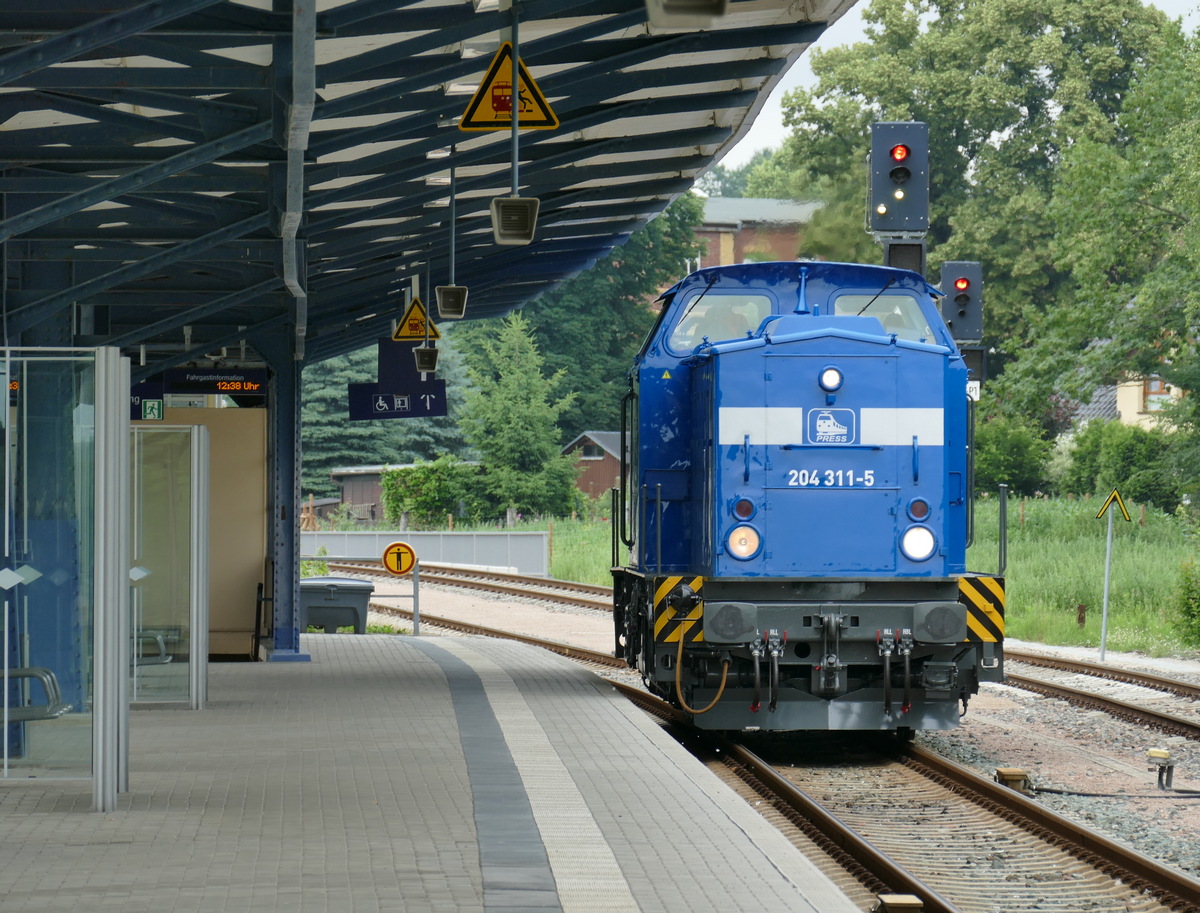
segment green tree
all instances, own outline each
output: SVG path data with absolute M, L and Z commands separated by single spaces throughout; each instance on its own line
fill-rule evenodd
M 1169 378 L 1171 382 L 1189 393 L 1165 407 L 1163 415 L 1173 432 L 1168 438 L 1168 463 L 1175 471 L 1178 494 L 1182 500 L 1186 497 L 1189 511 L 1197 528 L 1200 529 L 1200 358 L 1193 352 L 1190 357 L 1177 359 L 1169 368 Z
M 1200 418 L 1194 393 L 1200 389 L 1200 366 L 1196 346 L 1200 316 L 1200 91 L 1194 76 L 1200 61 L 1197 36 L 1186 37 L 1173 24 L 1162 30 L 1162 44 L 1153 61 L 1130 86 L 1119 120 L 1119 141 L 1107 142 L 1085 137 L 1063 152 L 1047 217 L 1053 231 L 1052 256 L 1069 281 L 1058 306 L 1041 313 L 1032 344 L 1006 372 L 996 390 L 1014 410 L 1034 415 L 1049 387 L 1085 400 L 1098 384 L 1153 374 L 1192 394 L 1163 411 L 1160 418 L 1175 432 L 1165 438 L 1165 472 L 1137 470 L 1143 499 L 1166 505 L 1185 492 L 1200 501 Z
M 1045 217 L 1060 154 L 1079 141 L 1123 142 L 1119 116 L 1123 97 L 1160 47 L 1166 16 L 1131 0 L 873 0 L 864 12 L 867 41 L 811 54 L 811 65 L 819 83 L 813 91 L 797 90 L 784 98 L 785 121 L 793 128 L 783 152 L 813 175 L 844 183 L 861 171 L 869 145 L 869 124 L 876 120 L 917 120 L 930 123 L 931 189 L 930 267 L 946 259 L 982 260 L 988 280 L 988 344 L 1018 352 L 1039 324 L 1032 317 L 1061 302 L 1063 274 L 1050 255 L 1051 230 Z
M 456 407 L 461 400 L 462 370 L 460 362 L 449 347 L 444 348 L 439 364 L 439 375 L 447 379 L 448 417 L 357 421 L 348 419 L 348 384 L 377 380 L 377 352 L 374 346 L 308 366 L 303 371 L 302 398 L 302 485 L 304 493 L 335 497 L 339 491 L 328 475 L 332 469 L 343 466 L 396 464 L 434 458 L 442 453 L 461 453 L 465 444 L 455 422 Z
M 695 183 L 695 189 L 709 197 L 724 197 L 739 198 L 755 195 L 747 192 L 747 181 L 750 173 L 763 163 L 770 160 L 773 154 L 772 150 L 758 150 L 753 154 L 748 162 L 741 166 L 728 168 L 721 164 L 714 165 Z
M 802 241 L 796 253 L 797 257 L 856 263 L 882 263 L 882 248 L 864 231 L 865 169 L 845 175 L 839 179 L 826 176 L 814 176 L 810 170 L 794 160 L 795 149 L 786 145 L 775 156 L 754 168 L 747 182 L 749 195 L 775 199 L 816 200 L 823 204 L 813 215 L 805 229 Z
M 619 404 L 627 388 L 626 377 L 635 355 L 657 316 L 650 304 L 660 291 L 683 276 L 687 261 L 697 259 L 702 249 L 694 231 L 703 219 L 703 198 L 687 193 L 620 247 L 583 273 L 525 306 L 521 312 L 533 329 L 536 345 L 548 373 L 562 375 L 561 390 L 572 397 L 561 404 L 558 421 L 565 443 L 586 430 L 615 430 L 619 425 Z M 499 321 L 489 320 L 455 328 L 455 341 L 463 340 L 464 350 L 476 358 L 488 341 L 500 334 Z
M 543 372 L 543 362 L 530 323 L 521 314 L 515 313 L 504 319 L 494 339 L 485 340 L 480 351 L 467 360 L 472 383 L 460 412 L 460 424 L 467 439 L 481 456 L 485 477 L 485 487 L 501 507 L 513 511 L 555 515 L 567 514 L 574 499 L 576 471 L 572 454 L 560 455 L 560 434 L 557 424 L 561 413 L 573 403 L 575 393 L 561 393 L 566 373 L 561 370 L 548 378 Z

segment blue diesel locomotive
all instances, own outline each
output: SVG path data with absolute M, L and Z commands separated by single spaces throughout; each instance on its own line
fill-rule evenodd
M 614 530 L 614 610 L 616 653 L 640 671 L 649 688 L 685 710 L 699 728 L 724 730 L 911 730 L 952 728 L 981 682 L 1002 680 L 1003 579 L 965 573 L 965 554 L 972 521 L 971 422 L 967 367 L 938 310 L 935 289 L 915 272 L 887 267 L 801 261 L 747 264 L 698 270 L 664 293 L 660 317 L 635 362 L 622 416 L 623 461 Z M 628 562 L 618 560 L 621 543 L 628 548 Z

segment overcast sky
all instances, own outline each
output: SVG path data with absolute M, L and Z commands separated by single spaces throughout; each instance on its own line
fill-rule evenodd
M 799 86 L 813 84 L 806 54 L 801 57 L 777 87 L 746 136 L 720 163 L 728 168 L 735 168 L 745 164 L 758 149 L 777 148 L 786 137 L 787 131 L 782 122 L 781 100 L 786 92 Z M 851 10 L 822 35 L 814 47 L 826 48 L 855 43 L 864 39 L 861 11 L 870 0 L 860 0 Z M 1183 18 L 1185 30 L 1192 31 L 1200 24 L 1200 0 L 1156 0 L 1152 3 L 1173 18 Z

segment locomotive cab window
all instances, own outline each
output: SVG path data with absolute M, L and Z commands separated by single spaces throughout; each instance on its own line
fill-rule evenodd
M 878 295 L 862 294 L 848 294 L 837 297 L 834 302 L 835 314 L 849 316 L 868 316 L 878 318 L 886 333 L 895 334 L 898 338 L 914 342 L 934 340 L 934 334 L 928 323 L 917 299 L 909 295 L 899 294 Z
M 683 309 L 668 341 L 669 347 L 676 352 L 693 351 L 706 337 L 710 343 L 745 338 L 756 331 L 761 323 L 772 311 L 771 299 L 764 295 L 752 294 L 723 294 L 712 290 L 698 292 Z

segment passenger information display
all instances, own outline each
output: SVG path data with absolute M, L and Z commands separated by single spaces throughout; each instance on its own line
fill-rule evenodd
M 224 394 L 266 396 L 268 375 L 266 368 L 178 368 L 164 371 L 164 385 L 166 393 Z

